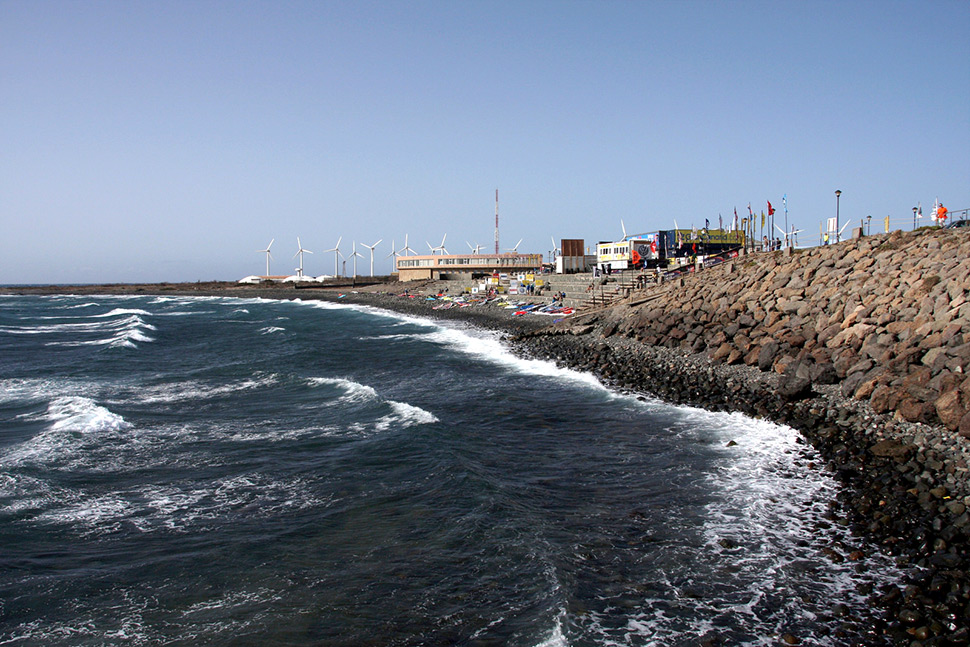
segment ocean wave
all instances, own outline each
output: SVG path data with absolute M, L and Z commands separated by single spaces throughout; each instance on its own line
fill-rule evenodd
M 600 391 L 605 394 L 609 392 L 594 375 L 558 366 L 553 361 L 521 358 L 515 355 L 502 343 L 497 332 L 463 325 L 458 322 L 443 322 L 411 315 L 407 315 L 371 306 L 355 304 L 341 304 L 321 301 L 313 302 L 302 302 L 297 299 L 294 303 L 325 310 L 354 310 L 393 320 L 402 325 L 417 325 L 429 330 L 427 333 L 405 333 L 398 335 L 386 335 L 367 337 L 380 340 L 407 339 L 425 340 L 487 362 L 507 368 L 522 374 L 561 379 Z
M 137 348 L 137 343 L 146 343 L 153 342 L 154 338 L 148 336 L 144 331 L 157 329 L 153 326 L 145 322 L 138 315 L 129 315 L 128 317 L 106 325 L 99 329 L 107 332 L 114 331 L 114 334 L 109 337 L 91 340 L 71 341 L 50 341 L 45 345 L 67 347 L 94 346 Z
M 92 317 L 99 318 L 103 318 L 114 317 L 124 315 L 132 315 L 151 316 L 153 313 L 140 309 L 133 309 L 117 308 L 105 313 L 97 315 L 92 315 Z
M 307 379 L 308 384 L 312 386 L 334 386 L 344 392 L 334 403 L 356 403 L 379 400 L 379 396 L 374 388 L 354 381 L 342 378 L 332 378 L 312 377 Z
M 238 392 L 269 387 L 278 383 L 280 378 L 275 374 L 265 374 L 257 373 L 251 378 L 227 383 L 217 384 L 206 383 L 198 380 L 182 381 L 139 387 L 136 392 L 125 394 L 125 399 L 130 398 L 143 404 L 160 403 L 170 403 L 194 400 L 206 400 Z
M 405 428 L 417 425 L 435 423 L 440 421 L 434 414 L 419 407 L 405 403 L 389 400 L 388 403 L 392 409 L 392 413 L 382 417 L 375 422 L 375 429 L 378 431 L 384 431 L 394 427 Z
M 52 422 L 51 429 L 55 431 L 68 430 L 86 434 L 109 430 L 117 430 L 127 428 L 131 426 L 120 416 L 99 405 L 89 398 L 77 396 L 59 397 L 49 403 L 47 417 Z
M 127 430 L 132 426 L 123 417 L 98 404 L 91 398 L 80 396 L 65 396 L 55 398 L 49 402 L 45 413 L 36 418 L 48 424 L 45 430 L 27 440 L 12 446 L 0 455 L 0 466 L 21 465 L 27 463 L 63 463 L 78 455 L 88 455 L 103 452 L 105 438 Z
M 280 332 L 285 332 L 285 328 L 274 326 L 270 326 L 259 329 L 259 332 L 264 335 L 269 334 Z
M 96 345 L 103 345 L 111 347 L 135 347 L 136 342 L 143 343 L 155 341 L 145 333 L 156 330 L 155 326 L 146 322 L 142 317 L 150 315 L 147 311 L 134 309 L 115 309 L 107 313 L 77 317 L 44 317 L 44 319 L 82 319 L 82 321 L 72 321 L 64 323 L 0 327 L 0 333 L 16 335 L 92 335 L 106 333 L 110 336 L 94 339 L 50 341 L 45 345 L 69 347 Z

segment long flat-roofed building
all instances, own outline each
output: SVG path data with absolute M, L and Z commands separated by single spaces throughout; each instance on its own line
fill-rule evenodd
M 456 277 L 461 274 L 488 273 L 498 272 L 507 273 L 517 273 L 540 269 L 542 265 L 542 254 L 527 254 L 508 253 L 504 254 L 465 254 L 443 255 L 414 255 L 397 257 L 395 264 L 399 281 L 407 281 L 423 279 L 438 279 Z

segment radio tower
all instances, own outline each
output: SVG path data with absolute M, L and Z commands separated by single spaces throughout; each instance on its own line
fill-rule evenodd
M 495 254 L 498 255 L 499 253 L 499 223 L 498 200 L 498 189 L 496 189 L 495 194 Z

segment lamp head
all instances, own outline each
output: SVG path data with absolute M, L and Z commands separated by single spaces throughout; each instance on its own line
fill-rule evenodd
M 841 194 L 841 190 L 836 190 L 835 193 L 835 194 L 838 198 Z

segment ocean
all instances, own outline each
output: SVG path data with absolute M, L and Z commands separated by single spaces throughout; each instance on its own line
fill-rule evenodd
M 0 296 L 0 645 L 503 645 L 529 647 L 600 645 L 694 645 L 710 637 L 731 645 L 774 645 L 787 633 L 806 645 L 851 645 L 871 641 L 868 595 L 902 576 L 892 559 L 848 532 L 829 511 L 838 486 L 795 430 L 736 414 L 714 413 L 609 390 L 587 375 L 512 355 L 494 332 L 340 303 L 142 296 Z

